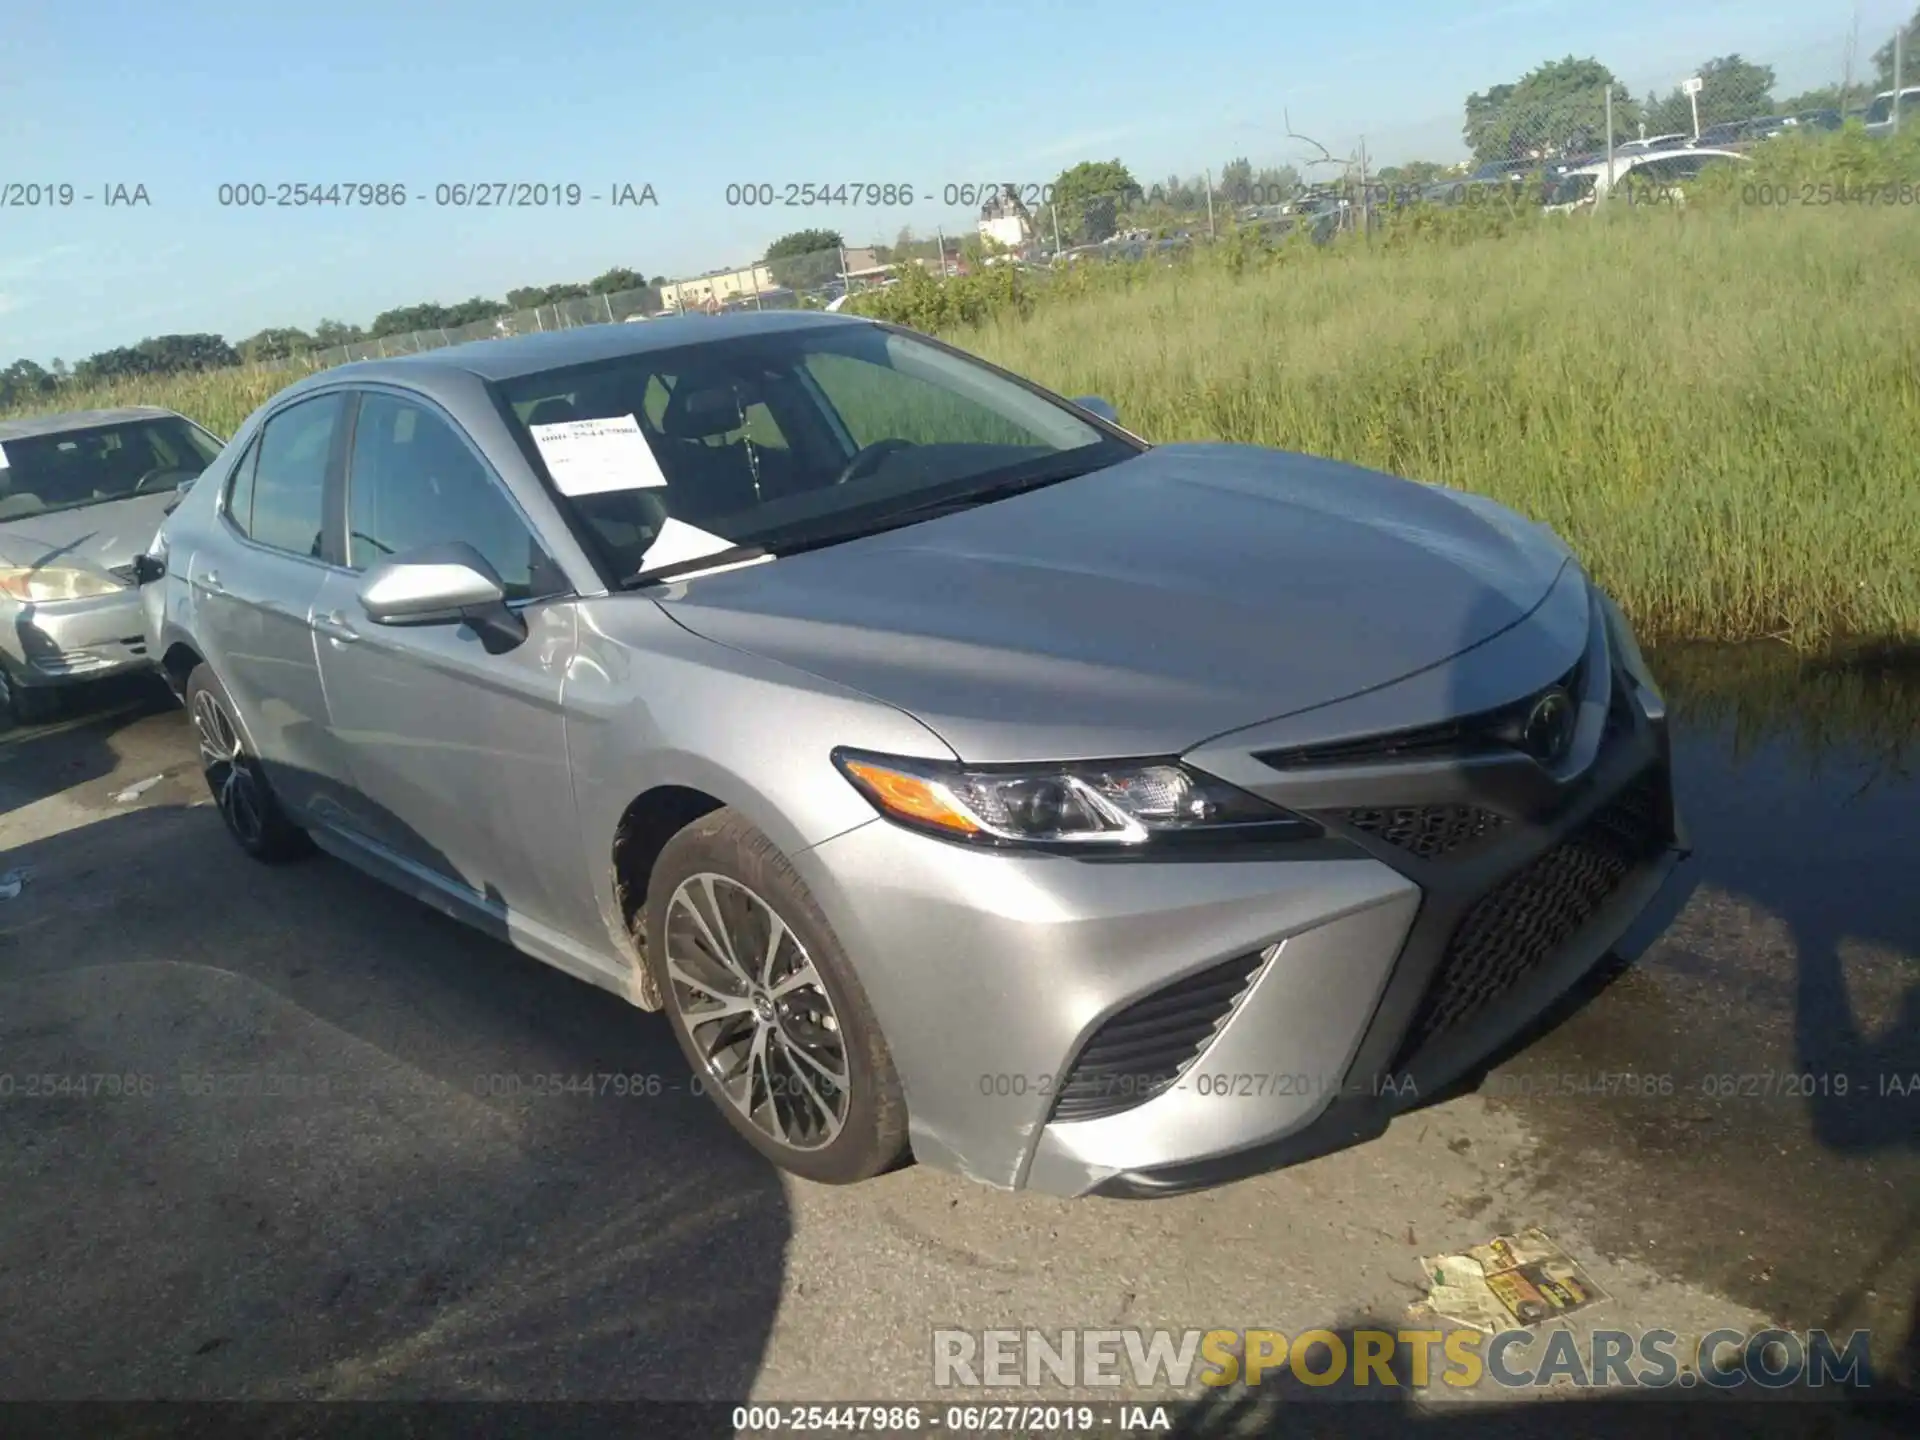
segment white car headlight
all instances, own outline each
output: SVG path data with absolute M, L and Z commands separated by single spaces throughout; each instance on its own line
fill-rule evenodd
M 1091 844 L 1140 845 L 1192 837 L 1292 840 L 1320 837 L 1321 827 L 1248 793 L 1166 759 L 981 768 L 840 749 L 832 757 L 842 773 L 887 819 L 947 838 L 991 845 L 1085 846 Z
M 9 566 L 0 569 L 0 593 L 24 603 L 47 603 L 92 598 L 115 593 L 126 588 L 114 579 L 91 570 L 72 567 L 49 566 L 45 567 Z

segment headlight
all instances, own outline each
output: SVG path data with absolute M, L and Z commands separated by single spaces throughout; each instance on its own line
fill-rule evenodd
M 0 592 L 18 601 L 29 603 L 44 603 L 92 598 L 115 593 L 126 588 L 112 578 L 89 570 L 67 567 L 10 567 L 0 568 Z
M 1281 840 L 1319 837 L 1320 826 L 1169 759 L 981 768 L 840 749 L 832 757 L 843 774 L 883 815 L 904 825 L 953 839 L 991 845 L 1136 845 L 1197 837 Z

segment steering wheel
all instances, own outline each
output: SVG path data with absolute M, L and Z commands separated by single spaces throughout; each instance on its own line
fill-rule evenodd
M 879 461 L 888 455 L 901 450 L 913 448 L 913 442 L 897 437 L 888 437 L 861 448 L 847 463 L 832 483 L 837 486 L 872 473 Z

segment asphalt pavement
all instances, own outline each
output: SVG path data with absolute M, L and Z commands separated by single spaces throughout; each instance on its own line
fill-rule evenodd
M 0 913 L 0 1250 L 0 1398 L 928 1399 L 935 1329 L 1398 1327 L 1427 1291 L 1420 1260 L 1538 1225 L 1580 1262 L 1609 1300 L 1563 1323 L 1637 1329 L 1871 1328 L 1877 1373 L 1914 1382 L 1920 1298 L 1920 785 L 1889 756 L 1843 736 L 1817 751 L 1727 724 L 1680 731 L 1680 795 L 1698 850 L 1685 909 L 1643 957 L 1606 972 L 1467 1092 L 1404 1116 L 1379 1140 L 1290 1170 L 1171 1201 L 1128 1202 L 1004 1194 L 922 1167 L 842 1190 L 788 1180 L 762 1163 L 698 1097 L 664 1024 L 323 858 L 266 868 L 242 857 L 208 803 L 183 714 L 156 690 L 134 686 L 78 719 L 0 737 Z M 657 1093 L 536 1094 L 541 1076 L 667 1076 Z M 1665 1093 L 1627 1094 L 1606 1076 L 1670 1076 Z M 34 1091 L 41 1076 L 93 1076 L 85 1094 Z

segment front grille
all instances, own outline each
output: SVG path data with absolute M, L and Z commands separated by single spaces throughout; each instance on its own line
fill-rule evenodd
M 1239 957 L 1181 980 L 1125 1008 L 1106 1021 L 1085 1045 L 1058 1090 L 1051 1119 L 1064 1121 L 1087 1120 L 1122 1112 L 1170 1088 L 1216 1033 L 1250 986 L 1264 959 L 1260 952 Z
M 1550 685 L 1521 699 L 1487 711 L 1428 726 L 1348 740 L 1257 753 L 1254 758 L 1269 767 L 1280 770 L 1401 762 L 1429 757 L 1462 757 L 1510 751 L 1514 746 L 1511 733 L 1543 693 L 1555 687 Z M 1585 657 L 1554 684 L 1569 691 L 1577 705 L 1582 696 L 1587 662 Z
M 1507 823 L 1506 816 L 1469 805 L 1432 805 L 1403 807 L 1351 809 L 1331 812 L 1332 817 L 1425 860 L 1434 860 L 1500 832 Z
M 1567 839 L 1492 889 L 1472 906 L 1455 931 L 1404 1041 L 1396 1070 L 1435 1036 L 1465 1023 L 1552 956 L 1581 930 L 1635 868 L 1653 856 L 1666 843 L 1660 819 L 1665 781 L 1661 767 L 1654 767 L 1630 784 Z

